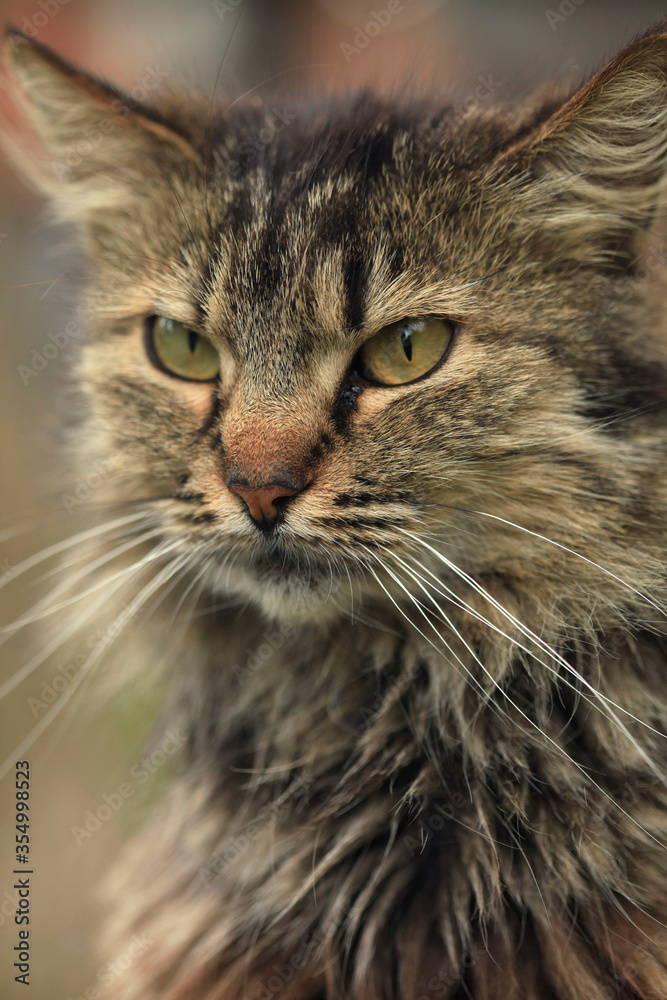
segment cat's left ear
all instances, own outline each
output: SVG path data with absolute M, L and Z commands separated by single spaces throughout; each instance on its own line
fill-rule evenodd
M 590 263 L 629 266 L 634 259 L 640 234 L 649 229 L 667 190 L 667 18 L 662 19 L 615 58 L 561 106 L 542 118 L 498 157 L 495 166 L 517 193 L 531 229 L 558 239 L 562 255 Z
M 112 203 L 127 197 L 129 192 L 145 186 L 151 176 L 150 163 L 159 164 L 163 173 L 170 167 L 198 161 L 198 157 L 189 140 L 158 114 L 103 82 L 70 65 L 49 49 L 10 29 L 6 36 L 5 47 L 10 74 L 17 85 L 17 97 L 33 127 L 45 155 L 24 157 L 27 176 L 43 192 L 67 204 L 73 214 L 99 205 Z

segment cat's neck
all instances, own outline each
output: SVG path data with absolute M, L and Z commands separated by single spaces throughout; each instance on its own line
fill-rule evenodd
M 232 797 L 244 792 L 261 802 L 282 794 L 289 785 L 318 780 L 331 767 L 333 784 L 339 784 L 350 770 L 359 778 L 359 763 L 386 769 L 398 798 L 412 787 L 414 766 L 433 764 L 432 795 L 443 794 L 437 767 L 470 769 L 482 777 L 498 765 L 493 761 L 510 746 L 561 758 L 573 788 L 585 785 L 590 752 L 582 753 L 572 734 L 587 734 L 610 759 L 598 762 L 606 774 L 617 771 L 615 732 L 630 735 L 637 748 L 637 764 L 647 770 L 651 729 L 632 720 L 646 716 L 643 701 L 657 685 L 662 655 L 658 639 L 644 630 L 629 638 L 625 621 L 603 635 L 583 630 L 575 640 L 572 631 L 532 645 L 501 618 L 494 633 L 462 611 L 450 611 L 450 629 L 437 640 L 432 630 L 406 625 L 399 616 L 373 608 L 367 616 L 374 621 L 341 621 L 324 629 L 268 621 L 250 611 L 202 622 L 197 645 L 188 644 L 188 661 L 197 656 L 199 664 L 179 686 L 196 759 L 204 758 L 224 773 Z M 548 633 L 544 623 L 528 622 L 536 637 Z M 636 682 L 631 704 L 626 689 L 630 673 Z M 655 711 L 667 718 L 667 705 L 654 700 Z M 234 774 L 252 771 L 252 781 L 236 781 Z
M 470 621 L 465 635 L 494 681 L 479 666 L 467 677 L 461 663 L 466 646 L 453 643 L 446 656 L 388 614 L 384 630 L 356 621 L 326 632 L 269 625 L 252 612 L 201 621 L 198 643 L 187 647 L 191 678 L 178 709 L 189 738 L 189 763 L 173 794 L 168 828 L 180 863 L 172 878 L 152 882 L 153 842 L 147 840 L 146 893 L 162 907 L 179 896 L 181 872 L 185 872 L 199 920 L 181 929 L 186 941 L 216 926 L 222 964 L 242 980 L 248 969 L 236 959 L 252 950 L 257 925 L 268 927 L 261 956 L 296 954 L 311 939 L 318 944 L 337 941 L 372 885 L 378 914 L 389 914 L 404 906 L 403 888 L 408 885 L 426 947 L 428 924 L 437 918 L 444 940 L 433 950 L 438 970 L 451 966 L 457 983 L 462 941 L 472 949 L 480 933 L 480 955 L 485 955 L 486 928 L 506 919 L 505 907 L 517 901 L 536 919 L 571 929 L 571 907 L 585 915 L 592 888 L 639 904 L 648 913 L 657 907 L 654 872 L 660 859 L 661 813 L 647 813 L 646 805 L 663 793 L 646 757 L 655 753 L 652 731 L 634 722 L 651 703 L 655 728 L 664 731 L 667 706 L 659 680 L 665 655 L 650 633 L 608 635 L 595 647 L 561 648 L 583 677 L 594 675 L 613 712 L 591 704 L 585 684 L 575 684 L 562 663 L 555 676 L 524 661 L 514 644 L 498 635 L 484 646 Z M 379 915 L 373 947 L 384 948 Z M 632 734 L 629 742 L 619 740 L 618 721 Z

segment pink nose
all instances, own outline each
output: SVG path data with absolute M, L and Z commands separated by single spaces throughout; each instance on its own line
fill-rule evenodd
M 277 504 L 282 500 L 287 500 L 299 491 L 282 485 L 272 485 L 257 487 L 252 487 L 231 483 L 228 487 L 231 492 L 241 497 L 245 503 L 252 518 L 259 524 L 265 526 L 272 526 L 277 520 L 280 510 Z

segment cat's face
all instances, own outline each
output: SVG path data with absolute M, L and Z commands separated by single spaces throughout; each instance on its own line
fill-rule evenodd
M 114 455 L 113 500 L 151 499 L 161 528 L 216 588 L 252 600 L 270 615 L 329 619 L 363 598 L 401 602 L 404 590 L 419 594 L 420 574 L 452 575 L 442 556 L 469 573 L 502 575 L 529 590 L 536 575 L 547 580 L 555 602 L 566 593 L 571 575 L 566 555 L 536 538 L 546 535 L 582 552 L 582 533 L 607 534 L 621 507 L 629 521 L 644 517 L 637 505 L 646 458 L 633 453 L 636 402 L 662 413 L 667 387 L 665 346 L 648 334 L 657 326 L 645 293 L 650 278 L 632 273 L 639 230 L 647 227 L 662 174 L 655 163 L 611 191 L 631 135 L 646 144 L 651 116 L 626 109 L 618 144 L 598 149 L 611 99 L 622 107 L 628 87 L 622 64 L 602 100 L 602 84 L 580 94 L 569 107 L 471 115 L 463 124 L 450 111 L 367 98 L 311 106 L 237 105 L 209 116 L 198 104 L 158 114 L 122 105 L 112 111 L 113 94 L 72 78 L 20 42 L 13 42 L 19 78 L 33 92 L 49 82 L 56 110 L 37 110 L 70 173 L 67 197 L 83 220 L 93 267 L 93 324 L 81 361 L 94 450 Z M 96 122 L 103 139 L 85 155 L 66 159 L 77 135 L 77 117 Z M 248 160 L 249 138 L 272 129 L 259 157 Z M 63 105 L 70 109 L 68 135 L 56 137 Z M 645 88 L 658 86 L 651 52 Z M 500 530 L 502 517 L 534 533 Z M 637 88 L 637 56 L 628 61 Z

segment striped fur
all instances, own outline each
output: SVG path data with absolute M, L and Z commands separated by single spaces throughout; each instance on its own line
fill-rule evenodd
M 80 227 L 91 261 L 94 318 L 79 368 L 86 401 L 81 463 L 112 449 L 120 468 L 106 489 L 112 502 L 149 498 L 162 536 L 196 559 L 208 598 L 237 600 L 235 608 L 193 618 L 164 666 L 174 688 L 167 719 L 187 732 L 187 758 L 158 814 L 128 853 L 113 881 L 109 955 L 137 931 L 152 945 L 113 989 L 114 1000 L 334 1000 L 641 1000 L 667 1000 L 667 686 L 665 682 L 667 361 L 660 212 L 667 166 L 667 25 L 660 22 L 572 95 L 459 114 L 444 101 L 364 94 L 295 101 L 262 156 L 247 162 L 242 151 L 275 112 L 276 101 L 248 100 L 228 105 L 162 95 L 155 107 L 140 107 L 15 33 L 7 41 L 11 68 L 46 154 L 30 175 Z M 363 341 L 402 316 L 445 316 L 457 326 L 450 354 L 434 374 L 412 385 L 380 389 L 363 383 L 349 369 Z M 143 321 L 155 313 L 174 318 L 206 335 L 220 351 L 223 372 L 216 387 L 174 380 L 151 366 L 143 346 Z M 296 475 L 308 483 L 271 537 L 259 533 L 224 481 L 234 466 Z M 79 145 L 92 128 L 100 134 L 83 156 Z

